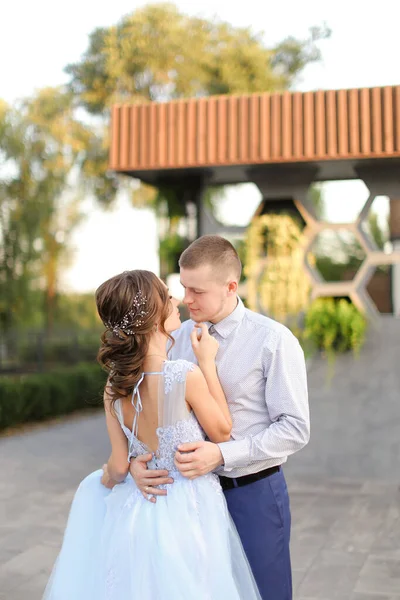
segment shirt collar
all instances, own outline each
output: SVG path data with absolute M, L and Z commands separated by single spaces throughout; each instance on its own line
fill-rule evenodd
M 238 296 L 238 302 L 236 307 L 233 312 L 219 322 L 215 324 L 207 321 L 206 324 L 209 329 L 212 325 L 217 334 L 224 338 L 228 337 L 233 331 L 241 322 L 244 316 L 245 312 L 245 308 L 242 301 Z

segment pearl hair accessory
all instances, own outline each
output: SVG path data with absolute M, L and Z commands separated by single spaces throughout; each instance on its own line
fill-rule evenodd
M 133 335 L 137 333 L 136 329 L 144 324 L 143 318 L 148 314 L 144 309 L 147 302 L 147 297 L 143 295 L 141 291 L 139 290 L 134 298 L 132 307 L 120 322 L 103 322 L 107 329 L 112 330 L 115 335 L 121 339 L 125 337 L 120 333 L 122 332 L 128 335 Z

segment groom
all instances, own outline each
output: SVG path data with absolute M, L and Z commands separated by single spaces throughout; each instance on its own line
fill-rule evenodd
M 232 441 L 217 444 L 207 441 L 184 444 L 177 449 L 175 463 L 181 474 L 189 478 L 194 478 L 213 471 L 218 474 L 231 515 L 235 523 L 263 600 L 292 600 L 292 584 L 289 545 L 291 520 L 288 494 L 282 467 L 288 456 L 303 448 L 309 440 L 309 413 L 304 355 L 297 340 L 287 328 L 271 319 L 246 309 L 237 294 L 241 271 L 241 263 L 236 251 L 230 242 L 219 236 L 203 236 L 192 243 L 182 254 L 179 262 L 181 282 L 185 290 L 184 302 L 190 311 L 190 318 L 174 334 L 175 344 L 170 353 L 171 359 L 183 358 L 196 363 L 189 336 L 195 323 L 204 322 L 220 344 L 216 360 L 219 377 L 227 398 L 233 421 Z M 166 471 L 147 471 L 148 456 L 135 458 L 130 471 L 143 494 L 163 495 L 167 492 L 154 486 L 171 482 Z

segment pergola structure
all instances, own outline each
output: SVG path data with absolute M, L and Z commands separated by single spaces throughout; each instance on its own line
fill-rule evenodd
M 112 170 L 137 178 L 149 184 L 175 187 L 182 192 L 182 202 L 193 202 L 197 208 L 198 234 L 209 233 L 202 208 L 202 195 L 206 186 L 213 185 L 253 182 L 259 187 L 265 202 L 292 199 L 304 220 L 307 243 L 304 249 L 304 266 L 311 279 L 313 296 L 349 296 L 357 306 L 373 317 L 378 313 L 365 288 L 378 265 L 392 264 L 392 297 L 395 314 L 400 314 L 400 172 L 400 86 L 389 87 L 307 92 L 266 93 L 242 96 L 224 96 L 135 105 L 116 105 L 112 110 L 110 164 Z M 367 255 L 353 280 L 340 282 L 326 282 L 308 261 L 307 254 L 317 235 L 325 229 L 346 230 L 353 232 Z M 370 194 L 360 214 L 353 223 L 334 224 L 318 220 L 308 200 L 309 187 L 313 182 L 362 178 Z M 393 250 L 390 254 L 380 251 L 362 227 L 375 198 L 382 195 L 390 197 L 390 234 Z

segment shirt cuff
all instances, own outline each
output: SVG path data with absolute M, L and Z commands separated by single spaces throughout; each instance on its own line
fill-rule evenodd
M 245 439 L 218 443 L 224 461 L 223 472 L 228 472 L 237 467 L 246 466 L 249 462 L 249 441 L 246 437 Z

